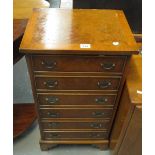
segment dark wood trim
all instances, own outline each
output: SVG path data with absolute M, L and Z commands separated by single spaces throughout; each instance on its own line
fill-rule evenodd
M 137 43 L 142 43 L 142 34 L 133 34 L 135 39 Z

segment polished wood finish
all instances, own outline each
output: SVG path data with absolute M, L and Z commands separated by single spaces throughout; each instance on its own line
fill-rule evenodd
M 65 140 L 69 140 L 74 139 L 72 140 L 81 139 L 79 140 L 85 139 L 92 140 L 97 139 L 101 139 L 103 140 L 108 138 L 108 134 L 107 132 L 103 130 L 103 131 L 78 131 L 74 132 L 76 131 L 43 131 L 42 135 L 42 139 L 45 140 L 61 140 L 59 141 L 63 140 L 61 141 Z
M 142 33 L 142 0 L 118 0 L 120 1 L 114 0 L 70 0 L 73 1 L 73 9 L 110 9 L 123 10 L 124 13 L 128 21 L 130 26 L 133 33 Z
M 39 76 L 35 77 L 36 82 L 36 86 L 37 90 L 45 91 L 58 90 L 118 90 L 120 83 L 121 77 L 116 77 L 104 76 L 99 77 L 91 76 L 93 77 L 87 76 L 89 77 L 85 76 L 78 77 L 70 76 L 66 76 L 62 77 L 56 76 L 47 77 L 49 76 L 44 77 L 42 76 L 38 77 Z
M 13 41 L 17 40 L 19 38 L 24 34 L 25 30 L 28 20 L 26 19 L 14 19 L 13 22 Z
M 80 144 L 78 145 L 85 144 L 91 144 L 96 147 L 100 149 L 100 150 L 104 150 L 108 149 L 108 141 L 106 140 L 96 140 L 92 139 L 94 140 L 71 140 L 69 141 L 71 145 L 72 144 Z M 46 151 L 50 149 L 55 147 L 56 146 L 58 145 L 56 144 L 68 144 L 68 141 L 67 140 L 59 141 L 61 140 L 49 141 L 45 140 L 41 140 L 40 142 L 40 146 L 42 151 Z
M 127 89 L 126 85 L 123 89 L 123 96 L 122 94 L 121 99 L 118 109 L 115 120 L 112 130 L 110 144 L 110 149 L 113 150 L 115 149 L 116 145 L 118 145 L 119 141 L 120 140 L 118 140 L 122 130 L 124 123 L 125 120 L 129 111 L 132 111 L 130 112 L 131 114 L 133 110 L 133 106 L 131 109 L 130 106 L 131 106 L 130 103 L 129 95 Z M 121 144 L 121 141 L 120 142 Z
M 126 82 L 121 99 L 118 111 L 116 117 L 111 136 L 110 145 L 111 150 L 114 155 L 125 155 L 123 154 L 130 155 L 141 155 L 142 153 L 142 134 L 141 136 L 142 130 L 142 93 L 141 95 L 142 89 L 142 83 L 141 85 L 142 79 L 142 59 L 141 55 L 133 55 L 131 59 L 129 71 Z
M 13 42 L 13 62 L 14 64 L 18 62 L 24 55 L 25 54 L 19 53 L 19 48 L 22 38 L 23 35 L 27 24 L 27 22 L 31 15 L 33 10 L 33 8 L 40 8 L 49 7 L 49 2 L 48 2 L 45 0 L 27 0 L 23 1 L 19 0 L 13 0 L 13 20 Z
M 119 0 L 119 2 L 118 2 L 115 0 L 61 0 L 61 3 L 60 8 L 77 9 L 110 9 L 123 10 L 128 21 L 132 31 L 136 37 L 136 41 L 141 41 L 141 37 L 138 37 L 141 35 L 142 31 L 142 1 L 140 0 Z
M 125 63 L 126 61 L 126 57 L 124 56 L 107 56 L 109 57 L 103 56 L 77 56 L 75 57 L 74 55 L 68 56 L 48 56 L 40 55 L 42 56 L 38 56 L 32 57 L 33 61 L 34 70 L 37 71 L 41 72 L 41 71 L 62 72 L 99 72 L 122 73 L 124 70 Z
M 22 38 L 23 35 L 27 24 L 27 20 L 21 19 L 14 19 L 13 22 L 13 64 L 17 63 L 24 55 L 24 54 L 19 52 L 19 48 Z
M 36 119 L 35 104 L 28 104 L 24 103 L 26 104 L 14 104 L 13 107 L 13 137 L 16 138 L 20 136 L 24 133 L 26 132 L 26 131 L 32 124 Z
M 14 103 L 13 108 L 13 136 L 14 140 L 19 137 L 23 135 L 29 129 L 33 123 L 37 118 L 35 108 L 35 104 L 34 103 L 30 103 L 24 104 L 26 103 L 19 103 L 21 104 Z M 27 19 L 13 19 L 13 64 L 16 64 L 24 55 L 24 54 L 19 52 L 19 47 L 28 21 Z M 23 110 L 24 108 L 24 112 Z
M 123 54 L 123 55 L 127 54 L 138 53 L 138 48 L 128 24 L 122 11 L 114 10 L 92 10 L 86 9 L 82 10 L 62 9 L 35 9 L 32 16 L 30 20 L 21 44 L 20 48 L 21 52 L 28 53 L 61 54 L 89 54 L 116 54 Z M 91 48 L 80 48 L 80 44 L 90 44 Z
M 44 130 L 59 130 L 57 131 L 64 130 L 82 130 L 80 131 L 87 130 L 92 130 L 90 131 L 96 130 L 94 131 L 99 130 L 109 130 L 110 125 L 109 122 L 110 124 L 110 119 L 97 119 L 93 120 L 95 119 L 83 120 L 79 119 L 79 120 L 77 119 L 76 121 L 71 119 L 66 120 L 62 119 L 56 120 L 57 119 L 53 119 L 51 120 L 41 120 L 41 123 Z
M 126 131 L 126 133 L 124 137 L 123 141 L 118 154 L 121 155 L 125 155 L 123 154 L 130 155 L 142 155 L 142 110 L 141 106 L 136 106 L 133 112 L 132 118 Z
M 82 108 L 70 108 L 72 109 L 66 108 L 67 109 L 63 108 L 40 108 L 40 114 L 43 119 L 48 118 L 46 119 L 51 118 L 56 118 L 54 119 L 61 118 L 84 118 L 82 119 L 87 118 L 111 118 L 112 112 L 113 114 L 113 109 L 111 108 L 84 108 L 86 109 Z
M 95 93 L 97 94 L 91 93 L 88 94 L 84 93 L 80 94 L 72 93 L 38 93 L 38 101 L 41 107 L 42 106 L 63 106 L 67 105 L 74 106 L 108 106 L 113 106 L 115 105 L 116 95 L 115 93 L 111 94 Z
M 126 84 L 129 92 L 129 96 L 131 101 L 131 103 L 138 105 L 141 105 L 142 103 L 142 95 L 141 93 L 137 93 L 137 91 L 143 92 L 142 91 L 142 56 L 140 55 L 134 55 L 133 57 L 132 55 L 131 62 L 129 68 L 129 73 L 127 77 L 127 81 Z
M 33 8 L 48 8 L 50 5 L 48 1 L 44 0 L 23 0 L 25 1 L 18 0 L 14 0 L 13 3 L 13 18 L 16 19 L 29 19 L 31 17 L 33 10 Z
M 35 100 L 41 136 L 40 144 L 41 150 L 46 150 L 58 144 L 92 144 L 102 149 L 108 148 L 110 132 L 118 105 L 121 93 L 125 80 L 131 54 L 139 52 L 133 36 L 122 12 L 114 10 L 76 10 L 54 9 L 37 9 L 34 12 L 30 21 L 29 22 L 20 47 L 20 51 L 26 53 L 26 57 L 30 74 L 33 92 Z M 94 138 L 88 137 L 89 133 L 102 133 L 106 131 L 106 136 L 99 134 L 95 135 L 96 139 Z M 55 139 L 50 137 L 49 133 L 61 133 L 61 139 L 59 136 Z M 81 43 L 91 43 L 90 48 L 79 48 Z M 61 124 L 61 126 L 53 129 L 50 127 L 48 122 L 52 123 Z M 99 128 L 98 123 L 102 122 L 101 129 L 96 129 L 96 123 Z M 114 20 L 113 24 L 107 20 L 110 16 Z M 88 127 L 92 121 L 94 128 Z M 93 97 L 107 97 L 106 101 L 104 98 L 101 99 Z M 102 105 L 99 103 L 101 103 L 108 102 Z M 76 126 L 74 122 L 78 122 Z M 70 124 L 70 128 L 66 126 Z M 79 133 L 82 133 L 81 138 Z M 90 19 L 90 14 L 92 15 Z M 88 23 L 90 24 L 88 28 Z

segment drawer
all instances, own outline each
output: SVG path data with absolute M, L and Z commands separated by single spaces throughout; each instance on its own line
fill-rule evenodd
M 61 72 L 115 72 L 122 73 L 123 71 L 126 59 L 126 57 L 124 56 L 105 56 L 101 57 L 93 56 L 53 56 L 47 56 L 41 55 L 43 56 L 32 56 L 33 66 L 34 71 L 42 71 Z
M 111 117 L 113 113 L 113 108 L 69 108 L 71 109 L 67 108 L 40 108 L 40 112 L 41 118 L 45 119 L 46 117 L 46 119 L 53 118 L 111 118 Z
M 108 106 L 109 105 L 113 106 L 115 104 L 115 100 L 117 95 L 112 95 L 104 94 L 106 95 L 100 94 L 80 94 L 62 93 L 63 94 L 59 93 L 39 93 L 41 94 L 37 94 L 38 98 L 38 101 L 40 105 L 58 106 L 73 105 L 80 105 L 80 106 L 84 105 L 91 106 L 95 105 L 100 105 L 104 106 L 104 105 Z
M 45 130 L 71 130 L 69 129 L 83 130 L 87 129 L 91 130 L 95 129 L 93 130 L 98 130 L 102 129 L 107 130 L 109 129 L 110 121 L 111 120 L 104 120 L 100 121 L 96 120 L 95 121 L 93 120 L 88 122 L 88 121 L 83 122 L 83 120 L 79 121 L 66 121 L 68 120 L 60 121 L 54 121 L 46 120 L 42 120 L 41 123 L 42 129 Z
M 104 131 L 97 132 L 97 131 L 92 132 L 91 130 L 91 132 L 87 131 L 86 132 L 82 131 L 84 132 L 66 131 L 52 131 L 54 132 L 50 131 L 43 131 L 42 134 L 42 139 L 44 140 L 48 140 L 61 139 L 59 140 L 64 139 L 107 139 L 108 137 L 108 132 Z
M 68 76 L 60 77 L 58 76 L 46 77 L 40 76 L 42 77 L 37 77 L 35 78 L 36 82 L 36 87 L 37 89 L 52 90 L 118 90 L 120 82 L 121 77 L 111 77 L 99 76 L 101 77 L 91 76 L 87 77 L 81 76 L 77 77 L 73 76 Z

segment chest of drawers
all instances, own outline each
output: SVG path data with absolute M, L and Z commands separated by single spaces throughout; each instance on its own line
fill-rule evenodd
M 74 10 L 52 9 L 35 9 L 27 26 L 20 48 L 21 52 L 26 53 L 26 57 L 32 85 L 33 93 L 35 99 L 41 138 L 40 145 L 42 150 L 46 150 L 58 144 L 92 144 L 97 146 L 101 149 L 105 149 L 108 148 L 110 134 L 113 122 L 119 101 L 120 96 L 127 72 L 127 67 L 131 54 L 135 54 L 138 53 L 138 49 L 126 20 L 122 11 L 110 10 Z

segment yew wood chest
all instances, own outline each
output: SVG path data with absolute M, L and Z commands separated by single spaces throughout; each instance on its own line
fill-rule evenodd
M 58 144 L 92 144 L 102 149 L 108 148 L 110 134 L 121 93 L 127 72 L 128 64 L 131 54 L 138 54 L 138 48 L 128 24 L 122 11 L 110 10 L 86 10 L 58 9 L 35 9 L 32 16 L 29 21 L 20 47 L 20 51 L 26 54 L 26 57 L 32 85 L 33 93 L 35 100 L 41 137 L 40 144 L 42 150 L 46 150 Z

